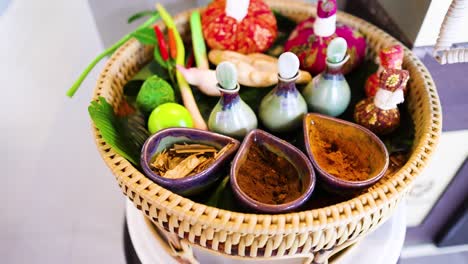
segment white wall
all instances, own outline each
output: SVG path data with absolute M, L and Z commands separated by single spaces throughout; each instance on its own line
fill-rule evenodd
M 414 44 L 414 46 L 431 46 L 435 45 L 439 32 L 440 27 L 452 0 L 378 0 L 378 1 L 397 25 Z M 459 32 L 454 37 L 454 43 L 464 42 L 468 42 L 468 31 L 466 30 L 468 26 L 468 18 L 463 23 L 459 28 Z M 465 16 L 468 17 L 468 9 Z
M 100 157 L 94 144 L 87 108 L 97 75 L 103 64 L 99 64 L 72 100 L 65 96 L 66 91 L 84 68 L 103 48 L 87 2 L 55 0 L 39 1 L 14 0 L 0 14 L 0 80 L 2 100 L 0 104 L 0 167 L 2 172 L 0 198 L 0 254 L 2 263 L 125 263 L 122 248 L 123 206 L 125 200 L 113 176 Z

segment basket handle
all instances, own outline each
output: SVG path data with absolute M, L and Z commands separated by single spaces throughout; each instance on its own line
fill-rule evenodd
M 468 12 L 468 0 L 452 0 L 451 4 L 446 14 L 443 22 L 441 26 L 439 34 L 434 50 L 433 55 L 436 60 L 441 64 L 447 64 L 468 62 L 468 48 L 452 48 L 453 41 L 455 36 L 461 32 L 461 23 L 465 14 Z

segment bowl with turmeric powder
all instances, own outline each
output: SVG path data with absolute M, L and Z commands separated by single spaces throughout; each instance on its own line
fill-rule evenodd
M 304 140 L 308 155 L 318 174 L 319 181 L 323 187 L 330 191 L 338 193 L 347 193 L 361 190 L 375 184 L 379 179 L 383 177 L 388 167 L 389 161 L 389 157 L 388 152 L 383 142 L 373 133 L 367 129 L 359 125 L 339 119 L 315 113 L 309 113 L 304 118 Z
M 189 128 L 169 128 L 160 131 L 148 138 L 142 148 L 141 157 L 141 165 L 145 175 L 156 183 L 176 193 L 183 195 L 193 195 L 199 193 L 209 187 L 225 174 L 220 173 L 231 160 L 240 144 L 238 140 L 217 133 L 201 130 Z
M 243 207 L 257 212 L 272 213 L 279 213 L 292 211 L 298 208 L 306 202 L 311 195 L 315 186 L 315 174 L 312 165 L 305 154 L 295 147 L 287 142 L 259 129 L 255 129 L 246 136 L 235 157 L 231 166 L 230 181 L 233 192 Z

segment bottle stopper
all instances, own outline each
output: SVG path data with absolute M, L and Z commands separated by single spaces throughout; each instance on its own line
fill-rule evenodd
M 347 43 L 345 39 L 340 37 L 337 37 L 330 42 L 327 48 L 327 61 L 331 63 L 340 63 L 345 57 L 347 50 Z
M 290 79 L 296 76 L 298 72 L 300 64 L 298 57 L 293 53 L 291 52 L 286 52 L 281 54 L 278 60 L 278 66 L 279 76 L 284 79 Z
M 220 87 L 224 89 L 229 90 L 235 90 L 237 87 L 237 71 L 235 65 L 230 62 L 226 61 L 221 63 L 216 67 L 216 78 Z

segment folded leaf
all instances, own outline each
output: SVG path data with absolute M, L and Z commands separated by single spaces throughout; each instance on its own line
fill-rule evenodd
M 149 135 L 148 131 L 146 129 L 144 120 L 140 114 L 135 114 L 125 117 L 118 117 L 116 116 L 112 107 L 103 97 L 99 97 L 99 101 L 93 101 L 88 108 L 88 111 L 96 127 L 100 132 L 105 142 L 109 144 L 114 150 L 114 151 L 128 160 L 135 165 L 139 167 L 139 159 L 142 146 Z

